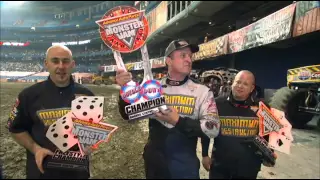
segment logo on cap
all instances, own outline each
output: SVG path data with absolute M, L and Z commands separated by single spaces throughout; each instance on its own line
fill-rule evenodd
M 185 41 L 179 41 L 178 43 L 182 46 L 187 45 L 189 44 Z

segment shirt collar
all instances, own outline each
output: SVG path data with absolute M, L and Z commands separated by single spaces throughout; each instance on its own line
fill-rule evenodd
M 227 99 L 233 106 L 238 107 L 244 108 L 248 108 L 254 104 L 255 103 L 251 100 L 250 95 L 247 100 L 243 101 L 239 101 L 234 99 L 232 93 L 232 91 L 231 91 L 228 97 L 227 98 Z
M 50 77 L 50 76 L 49 74 L 47 81 L 48 84 L 52 87 L 60 89 L 66 89 L 73 86 L 74 85 L 74 81 L 72 76 L 70 74 L 70 82 L 68 86 L 64 87 L 59 87 L 55 85 L 55 84 Z
M 182 85 L 187 82 L 187 80 L 190 78 L 187 76 L 183 79 L 185 80 L 180 81 L 172 80 L 170 79 L 170 75 L 168 74 L 167 73 L 166 84 L 173 86 L 178 86 Z

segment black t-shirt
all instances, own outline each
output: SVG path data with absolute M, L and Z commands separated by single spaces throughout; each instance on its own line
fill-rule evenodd
M 18 97 L 11 113 L 10 114 L 8 122 L 9 131 L 12 133 L 28 132 L 35 142 L 42 147 L 50 150 L 55 153 L 61 153 L 55 145 L 46 137 L 46 133 L 50 125 L 66 114 L 71 111 L 71 102 L 78 96 L 95 96 L 90 90 L 83 86 L 74 82 L 71 77 L 71 83 L 66 87 L 60 88 L 55 85 L 49 77 L 46 81 L 35 84 L 21 91 Z M 88 157 L 84 160 L 88 168 L 84 171 L 77 171 L 70 169 L 63 170 L 51 169 L 45 169 L 45 173 L 43 174 L 39 171 L 36 164 L 34 155 L 27 150 L 27 161 L 26 170 L 27 178 L 90 178 Z M 80 152 L 77 144 L 67 151 Z
M 251 174 L 255 174 L 260 171 L 262 160 L 262 158 L 256 154 L 257 153 L 253 150 L 246 144 L 244 142 L 258 134 L 259 130 L 259 119 L 256 114 L 258 107 L 258 102 L 246 101 L 237 101 L 233 99 L 229 99 L 231 96 L 227 97 L 220 97 L 216 99 L 216 102 L 220 119 L 221 126 L 219 135 L 214 139 L 214 148 L 212 154 L 214 161 L 214 166 L 219 166 L 232 172 L 240 176 L 247 176 Z M 206 138 L 207 139 L 202 139 L 203 149 L 202 155 L 207 157 L 210 139 Z

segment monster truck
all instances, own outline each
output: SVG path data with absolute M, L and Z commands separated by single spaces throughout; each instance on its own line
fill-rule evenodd
M 302 128 L 310 121 L 314 118 L 318 118 L 318 128 L 320 124 L 320 65 L 311 65 L 313 66 L 308 66 L 291 69 L 287 70 L 287 86 L 277 90 L 271 99 L 270 106 L 285 112 L 286 117 L 293 127 L 298 128 Z
M 200 81 L 201 82 L 209 87 L 214 93 L 214 95 L 215 97 L 220 96 L 224 96 L 229 94 L 231 90 L 231 86 L 234 78 L 235 76 L 239 71 L 235 69 L 227 68 L 223 67 L 219 67 L 211 70 L 201 71 L 200 71 L 198 76 Z
M 99 85 L 103 84 L 108 85 L 112 85 L 114 82 L 115 78 L 114 76 L 110 76 L 104 75 L 100 76 L 95 74 L 92 79 L 92 84 Z

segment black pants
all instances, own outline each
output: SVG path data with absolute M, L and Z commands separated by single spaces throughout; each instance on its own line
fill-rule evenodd
M 212 166 L 209 173 L 209 179 L 256 179 L 259 171 L 253 172 L 252 172 L 249 174 L 244 175 L 244 174 L 239 175 L 237 172 L 238 171 L 233 171 L 229 169 L 218 166 Z
M 145 146 L 143 156 L 144 161 L 145 173 L 146 179 L 170 179 L 170 174 L 167 166 L 167 162 L 165 157 L 163 153 L 156 149 L 148 147 L 148 145 Z

